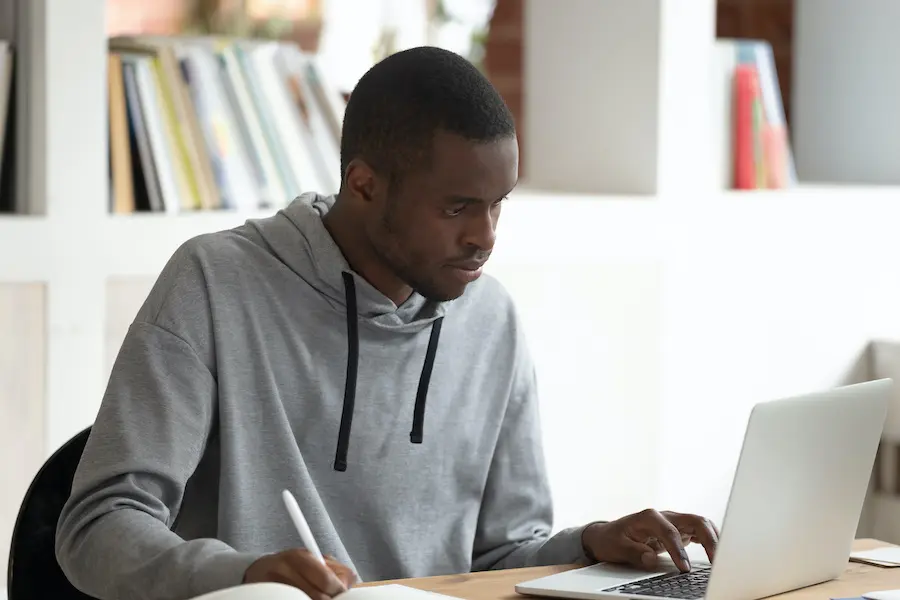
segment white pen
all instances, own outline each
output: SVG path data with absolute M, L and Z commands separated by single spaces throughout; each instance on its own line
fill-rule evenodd
M 313 536 L 309 526 L 296 500 L 289 490 L 285 489 L 282 493 L 282 497 L 287 510 L 307 550 L 323 564 L 325 564 L 324 558 Z

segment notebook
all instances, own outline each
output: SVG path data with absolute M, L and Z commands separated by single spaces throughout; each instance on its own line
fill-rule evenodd
M 193 598 L 193 600 L 310 600 L 309 596 L 297 588 L 277 583 L 258 583 L 243 585 L 213 592 Z M 335 600 L 462 600 L 453 597 L 417 589 L 397 584 L 388 584 L 378 586 L 353 588 L 335 598 Z
M 854 562 L 859 562 L 884 567 L 900 567 L 900 547 L 892 546 L 887 546 L 869 550 L 852 552 L 849 559 Z

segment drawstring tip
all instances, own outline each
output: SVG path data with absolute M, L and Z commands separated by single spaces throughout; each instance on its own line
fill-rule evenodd
M 421 444 L 423 441 L 423 437 L 422 433 L 416 432 L 411 432 L 410 435 L 410 439 L 411 443 L 416 444 Z
M 341 472 L 345 472 L 347 468 L 347 464 L 346 460 L 340 460 L 340 459 L 335 461 L 334 466 L 334 470 Z

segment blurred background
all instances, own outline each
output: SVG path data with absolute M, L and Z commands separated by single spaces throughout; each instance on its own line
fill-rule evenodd
M 894 0 L 161 0 L 0 0 L 0 476 L 0 562 L 31 481 L 48 458 L 93 421 L 122 338 L 167 258 L 188 238 L 270 215 L 303 191 L 336 192 L 340 177 L 337 164 L 343 106 L 360 76 L 378 60 L 401 49 L 432 44 L 457 51 L 479 66 L 503 96 L 516 117 L 521 153 L 521 183 L 506 205 L 489 271 L 510 290 L 519 307 L 538 366 L 545 448 L 556 506 L 556 528 L 620 516 L 650 506 L 722 516 L 747 416 L 756 402 L 900 372 L 900 273 L 897 249 L 900 191 L 900 80 L 884 61 L 900 53 L 900 4 Z M 860 534 L 900 543 L 900 411 L 892 409 L 860 524 Z
M 322 0 L 165 0 L 152 4 L 131 0 L 110 0 L 108 4 L 107 31 L 109 35 L 146 34 L 164 35 L 193 34 L 218 34 L 286 40 L 296 43 L 303 50 L 317 54 L 334 81 L 343 91 L 349 93 L 357 80 L 376 60 L 396 50 L 423 45 L 436 45 L 457 51 L 479 64 L 483 63 L 484 45 L 495 3 L 491 0 L 470 0 L 446 2 L 442 0 L 353 2 Z

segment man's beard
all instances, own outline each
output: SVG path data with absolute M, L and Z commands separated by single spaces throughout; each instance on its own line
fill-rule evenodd
M 380 260 L 390 268 L 396 276 L 415 292 L 430 301 L 441 302 L 452 300 L 458 296 L 443 291 L 430 277 L 424 277 L 420 274 L 424 269 L 417 268 L 411 261 L 404 259 L 410 254 L 403 250 L 398 238 L 391 233 L 387 233 L 382 243 L 372 245 Z
M 372 246 L 379 259 L 393 271 L 395 275 L 416 293 L 428 300 L 438 302 L 443 302 L 452 300 L 459 296 L 441 290 L 439 285 L 430 277 L 421 275 L 429 269 L 423 265 L 419 267 L 414 253 L 407 250 L 402 242 L 401 229 L 397 222 L 396 202 L 390 200 L 381 221 L 381 226 L 377 237 Z

